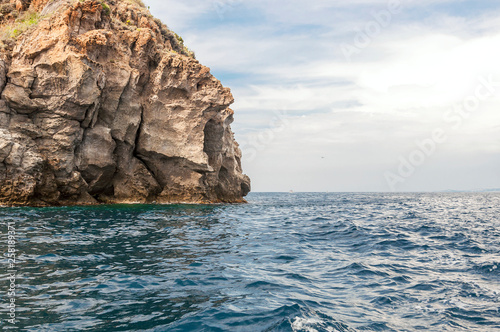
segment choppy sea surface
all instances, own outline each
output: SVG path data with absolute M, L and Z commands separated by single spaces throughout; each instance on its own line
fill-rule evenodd
M 331 193 L 262 194 L 254 193 L 248 196 L 249 204 L 204 206 L 182 205 L 150 205 L 49 208 L 0 208 L 1 245 L 0 328 L 4 330 L 43 331 L 302 331 L 500 331 L 500 193 L 371 194 Z M 7 223 L 15 227 L 17 260 L 9 269 Z M 10 271 L 16 270 L 15 296 L 8 297 Z M 9 322 L 9 303 L 14 297 L 16 324 Z

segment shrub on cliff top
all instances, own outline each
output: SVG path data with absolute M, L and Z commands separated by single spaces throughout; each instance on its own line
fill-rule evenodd
M 39 22 L 41 17 L 38 12 L 26 11 L 18 18 L 12 23 L 6 25 L 0 29 L 0 38 L 3 40 L 14 38 L 16 38 L 24 32 L 28 30 L 30 27 L 35 25 Z
M 142 0 L 124 0 L 130 3 L 139 5 L 140 6 L 145 8 L 146 7 Z
M 111 11 L 110 7 L 105 2 L 101 2 L 101 5 L 105 14 L 108 15 L 110 15 Z

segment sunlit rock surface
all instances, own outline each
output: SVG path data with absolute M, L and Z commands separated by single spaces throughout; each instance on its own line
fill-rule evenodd
M 250 181 L 241 169 L 241 152 L 230 128 L 233 117 L 231 92 L 210 74 L 210 70 L 199 63 L 183 45 L 181 39 L 149 14 L 148 10 L 133 1 L 78 1 L 60 0 L 52 1 L 2 1 L 2 23 L 4 31 L 0 62 L 0 205 L 32 205 L 36 206 L 108 203 L 191 203 L 244 202 L 243 198 L 250 190 Z M 22 34 L 16 29 L 16 17 L 33 17 Z

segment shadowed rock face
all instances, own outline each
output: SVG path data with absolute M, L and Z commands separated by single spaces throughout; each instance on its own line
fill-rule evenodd
M 97 1 L 42 0 L 24 1 L 17 3 L 20 10 L 37 10 L 43 14 L 41 21 L 16 39 L 4 42 L 0 62 L 0 205 L 52 205 L 110 203 L 241 202 L 250 189 L 250 179 L 242 174 L 240 149 L 234 139 L 230 126 L 234 113 L 228 106 L 234 101 L 230 91 L 211 75 L 209 70 L 193 58 L 161 23 L 150 16 L 146 9 L 126 1 L 109 1 L 104 5 Z

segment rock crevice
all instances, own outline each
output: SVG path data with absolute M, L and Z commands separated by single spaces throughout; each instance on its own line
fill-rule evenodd
M 43 15 L 40 21 L 16 38 L 2 41 L 0 63 L 0 205 L 52 205 L 115 203 L 194 203 L 241 202 L 250 189 L 250 181 L 241 170 L 241 152 L 230 128 L 234 112 L 228 107 L 234 102 L 230 91 L 211 75 L 209 69 L 201 65 L 168 28 L 152 17 L 146 9 L 126 1 L 111 0 L 107 1 L 34 0 L 22 2 L 17 13 L 38 11 Z M 0 18 L 4 28 L 13 23 L 10 13 Z

